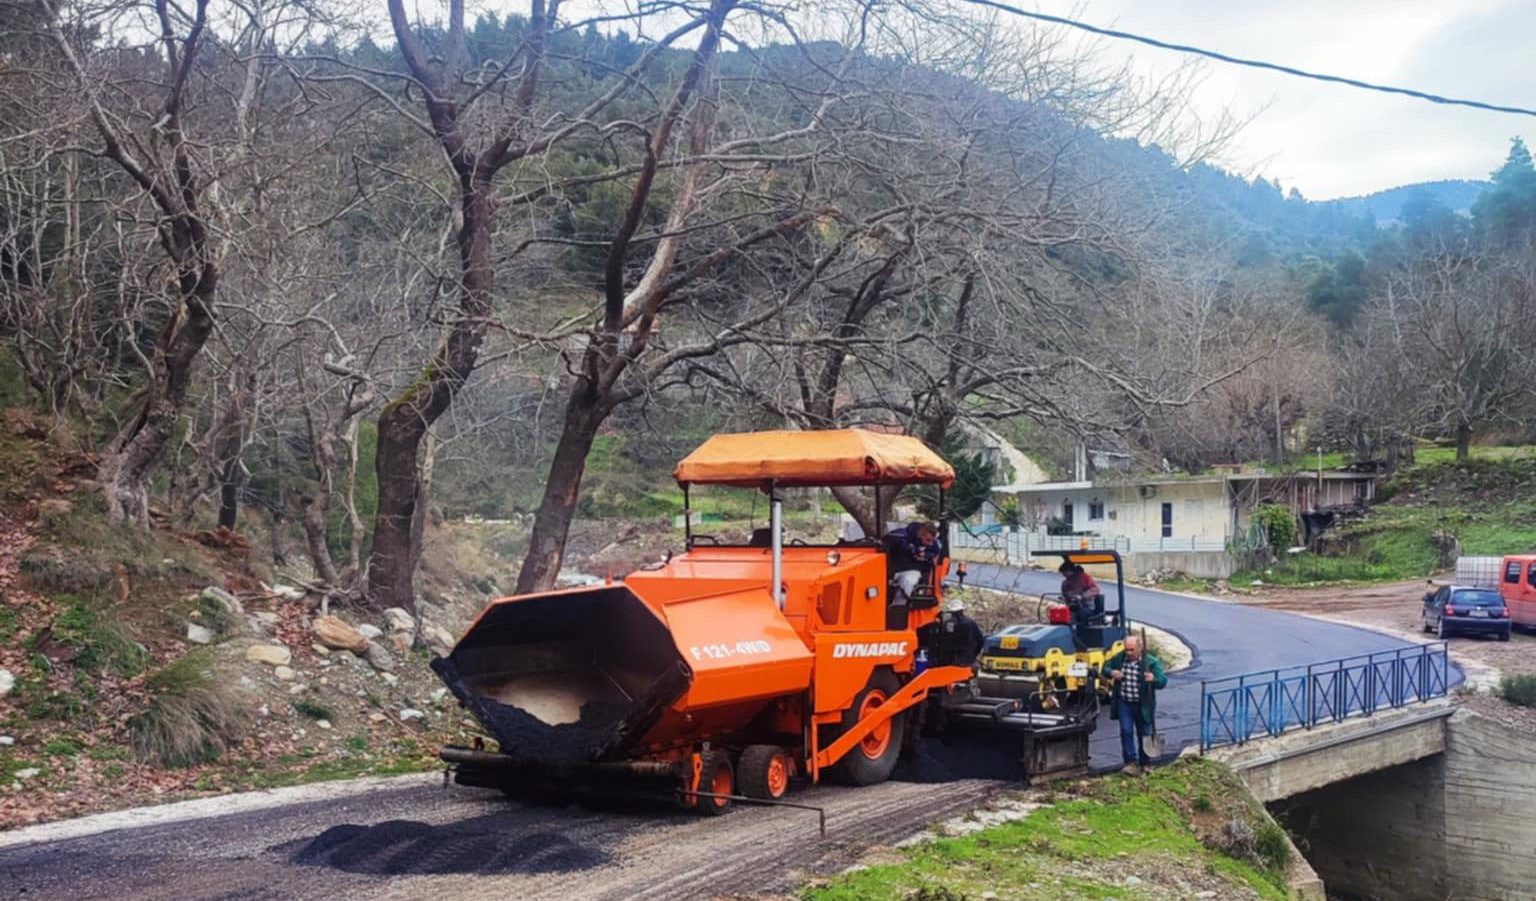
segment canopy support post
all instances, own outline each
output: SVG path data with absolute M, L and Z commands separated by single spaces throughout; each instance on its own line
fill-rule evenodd
M 770 502 L 771 560 L 771 572 L 772 594 L 778 609 L 782 612 L 785 606 L 785 600 L 782 581 L 783 555 L 782 515 L 783 499 L 775 482 L 769 482 Z
M 684 506 L 685 550 L 692 550 L 691 518 L 690 487 L 689 483 L 682 483 L 682 490 Z

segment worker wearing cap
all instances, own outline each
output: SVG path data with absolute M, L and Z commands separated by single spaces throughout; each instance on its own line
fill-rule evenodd
M 966 614 L 963 600 L 954 597 L 947 600 L 939 619 L 936 655 L 936 662 L 941 665 L 960 666 L 972 666 L 984 645 L 984 635 L 979 625 Z
M 1104 672 L 1113 682 L 1113 708 L 1120 727 L 1123 758 L 1126 772 L 1135 775 L 1151 762 L 1143 749 L 1143 739 L 1155 733 L 1156 692 L 1166 686 L 1167 680 L 1161 661 L 1154 655 L 1144 652 L 1140 636 L 1130 635 L 1124 639 L 1124 650 L 1108 659 L 1104 665 Z
M 1100 590 L 1094 579 L 1081 565 L 1066 560 L 1058 570 L 1063 576 L 1061 595 L 1069 607 L 1074 638 L 1079 650 L 1085 649 L 1089 643 L 1084 635 L 1084 630 L 1102 610 Z
M 1082 597 L 1090 598 L 1099 593 L 1099 588 L 1091 575 L 1080 565 L 1067 560 L 1061 566 L 1058 571 L 1063 577 L 1060 594 L 1065 598 Z
M 890 560 L 890 567 L 902 595 L 901 604 L 910 599 L 925 575 L 931 573 L 944 556 L 943 546 L 938 540 L 938 526 L 930 522 L 914 522 L 902 529 L 894 531 L 887 536 L 886 545 Z

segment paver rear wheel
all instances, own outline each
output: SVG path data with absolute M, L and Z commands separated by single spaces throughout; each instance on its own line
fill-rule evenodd
M 698 791 L 718 796 L 736 794 L 734 773 L 728 755 L 723 752 L 713 750 L 702 753 Z M 690 785 L 685 785 L 679 797 L 680 806 L 707 816 L 717 816 L 727 811 L 731 805 L 731 799 L 723 797 L 706 797 L 689 793 Z
M 782 798 L 787 791 L 790 774 L 790 765 L 787 753 L 780 747 L 769 745 L 753 745 L 746 748 L 741 755 L 737 768 L 737 780 L 740 793 L 747 797 L 765 800 L 776 800 Z

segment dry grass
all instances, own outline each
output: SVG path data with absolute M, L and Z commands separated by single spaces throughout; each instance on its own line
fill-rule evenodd
M 170 767 L 190 765 L 214 760 L 243 736 L 248 720 L 239 692 L 218 674 L 210 654 L 194 651 L 151 676 L 145 684 L 152 696 L 148 708 L 129 722 L 132 746 L 137 759 Z

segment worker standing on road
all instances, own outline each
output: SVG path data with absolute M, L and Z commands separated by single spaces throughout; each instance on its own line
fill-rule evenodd
M 1156 656 L 1144 652 L 1140 637 L 1131 634 L 1124 640 L 1124 650 L 1105 661 L 1104 670 L 1114 682 L 1113 699 L 1115 716 L 1119 721 L 1125 772 L 1137 776 L 1150 761 L 1143 749 L 1143 739 L 1155 733 L 1156 692 L 1166 686 L 1167 680 L 1162 663 Z
M 912 597 L 918 585 L 931 573 L 944 556 L 943 546 L 938 540 L 938 526 L 931 522 L 914 522 L 902 529 L 894 531 L 887 536 L 886 545 L 890 560 L 890 567 L 902 595 L 902 603 Z

